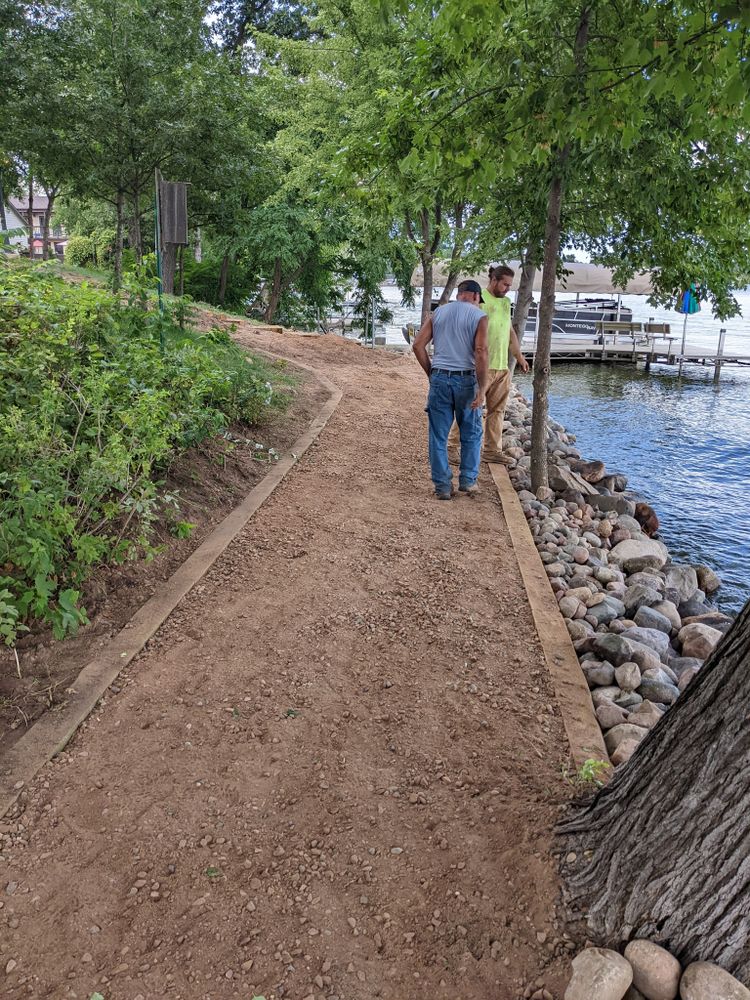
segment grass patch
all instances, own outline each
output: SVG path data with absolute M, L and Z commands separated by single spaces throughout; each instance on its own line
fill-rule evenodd
M 161 491 L 164 471 L 179 453 L 207 438 L 223 432 L 234 422 L 257 425 L 287 407 L 295 380 L 282 365 L 249 355 L 234 344 L 226 332 L 217 328 L 203 333 L 177 325 L 169 314 L 143 308 L 150 291 L 132 286 L 127 300 L 95 285 L 65 283 L 54 266 L 0 263 L 0 637 L 10 646 L 35 620 L 50 623 L 57 638 L 74 632 L 88 619 L 80 601 L 80 586 L 95 566 L 153 554 L 149 541 L 155 521 L 170 498 Z M 189 522 L 179 522 L 186 533 Z

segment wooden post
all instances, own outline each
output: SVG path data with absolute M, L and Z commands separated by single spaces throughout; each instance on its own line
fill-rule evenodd
M 716 359 L 715 360 L 714 383 L 718 384 L 720 380 L 720 375 L 724 349 L 724 345 L 726 332 L 726 328 L 720 328 L 719 341 Z

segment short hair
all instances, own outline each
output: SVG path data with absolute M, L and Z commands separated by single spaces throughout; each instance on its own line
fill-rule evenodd
M 506 265 L 489 266 L 489 279 L 491 280 L 505 276 L 512 278 L 515 276 L 515 271 Z

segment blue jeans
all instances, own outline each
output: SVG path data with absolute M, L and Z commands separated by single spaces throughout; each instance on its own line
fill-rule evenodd
M 452 474 L 448 459 L 447 448 L 448 435 L 455 418 L 458 425 L 461 444 L 460 453 L 459 486 L 469 486 L 475 483 L 479 473 L 482 438 L 482 409 L 473 410 L 470 405 L 476 396 L 478 385 L 475 375 L 463 375 L 433 371 L 430 377 L 430 386 L 426 410 L 429 421 L 429 456 L 432 480 L 437 491 L 449 491 L 452 483 Z

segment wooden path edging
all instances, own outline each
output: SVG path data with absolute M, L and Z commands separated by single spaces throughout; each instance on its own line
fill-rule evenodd
M 63 749 L 118 675 L 144 647 L 185 596 L 203 576 L 280 484 L 298 461 L 316 440 L 337 408 L 343 394 L 327 377 L 308 365 L 285 359 L 290 365 L 310 372 L 331 394 L 304 433 L 276 465 L 224 519 L 146 603 L 142 606 L 102 652 L 84 666 L 71 688 L 71 698 L 61 709 L 48 711 L 4 755 L 0 769 L 0 819 L 4 816 L 39 770 Z
M 573 763 L 579 768 L 587 759 L 609 760 L 601 731 L 594 713 L 590 692 L 541 559 L 535 544 L 520 502 L 505 467 L 490 463 L 489 468 L 498 491 L 527 594 L 536 629 L 553 683 L 556 699 L 560 709 Z

